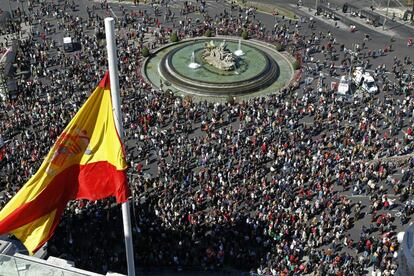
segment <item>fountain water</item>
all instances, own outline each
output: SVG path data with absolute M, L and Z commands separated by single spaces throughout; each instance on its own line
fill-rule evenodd
M 190 64 L 188 64 L 188 67 L 192 69 L 196 69 L 200 67 L 201 65 L 195 62 L 195 53 L 193 50 L 191 57 Z
M 241 39 L 239 39 L 238 44 L 238 50 L 237 50 L 233 53 L 237 56 L 243 56 L 245 53 L 242 51 L 241 46 Z

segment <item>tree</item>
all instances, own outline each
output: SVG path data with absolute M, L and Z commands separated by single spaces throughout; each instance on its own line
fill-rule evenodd
M 147 47 L 143 47 L 141 51 L 142 56 L 144 57 L 148 57 L 150 54 L 150 52 L 148 48 Z
M 284 46 L 280 43 L 276 43 L 275 45 L 275 49 L 278 51 L 283 51 L 284 50 Z
M 247 40 L 249 37 L 248 31 L 245 29 L 244 29 L 241 34 L 241 37 L 245 40 Z
M 212 31 L 209 29 L 207 29 L 204 34 L 205 37 L 211 37 L 212 35 Z
M 179 40 L 178 36 L 176 32 L 173 32 L 170 36 L 170 41 L 174 43 L 179 41 Z
M 236 102 L 236 98 L 234 96 L 228 95 L 226 100 L 229 105 L 234 105 Z
M 295 60 L 292 65 L 294 70 L 298 70 L 300 68 L 300 64 L 298 60 Z

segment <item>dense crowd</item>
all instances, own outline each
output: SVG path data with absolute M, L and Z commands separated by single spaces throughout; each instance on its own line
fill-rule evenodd
M 349 100 L 334 94 L 326 84 L 289 86 L 270 95 L 239 102 L 214 103 L 190 98 L 181 98 L 150 85 L 141 75 L 141 50 L 145 47 L 155 49 L 168 42 L 172 32 L 176 32 L 181 39 L 203 35 L 206 30 L 213 30 L 212 34 L 239 35 L 246 29 L 252 38 L 281 45 L 293 54 L 299 51 L 304 69 L 316 65 L 318 75 L 321 71 L 331 75 L 344 74 L 357 65 L 368 67 L 373 52 L 364 44 L 354 52 L 346 50 L 350 45 L 340 44 L 331 33 L 317 30 L 316 26 L 305 19 L 298 21 L 278 18 L 273 26 L 266 26 L 255 18 L 254 9 L 226 11 L 216 15 L 205 13 L 197 19 L 191 16 L 194 10 L 204 11 L 205 3 L 185 3 L 177 20 L 166 2 L 156 8 L 165 10 L 164 20 L 174 25 L 164 26 L 154 10 L 121 8 L 117 38 L 127 159 L 130 165 L 128 173 L 133 196 L 133 226 L 136 264 L 141 267 L 169 267 L 180 270 L 194 268 L 213 270 L 231 267 L 264 275 L 363 275 L 368 267 L 380 275 L 392 275 L 397 267 L 398 243 L 395 230 L 397 223 L 407 223 L 414 208 L 410 200 L 414 191 L 413 178 L 414 158 L 413 154 L 414 95 L 404 82 L 392 82 L 413 70 L 410 58 L 395 57 L 392 66 L 381 65 L 374 69 L 376 79 L 383 82 L 379 95 L 362 94 Z M 31 4 L 30 22 L 35 25 L 29 39 L 20 42 L 16 58 L 18 70 L 31 70 L 31 79 L 19 81 L 17 97 L 1 103 L 0 133 L 5 143 L 1 164 L 1 207 L 33 175 L 54 141 L 82 104 L 101 78 L 106 67 L 105 43 L 100 35 L 103 31 L 103 16 L 110 12 L 107 4 L 87 6 L 87 18 L 76 14 L 76 4 L 68 1 L 60 4 L 46 2 Z M 76 266 L 98 272 L 115 271 L 125 272 L 125 258 L 120 210 L 109 199 L 96 202 L 79 201 L 70 203 L 59 227 L 49 244 L 49 254 L 75 261 Z M 53 39 L 54 30 L 69 34 L 79 43 L 81 50 L 68 55 Z M 401 219 L 397 218 L 393 209 L 398 203 L 401 208 Z M 370 215 L 371 223 L 361 227 L 361 220 Z M 357 238 L 352 238 L 350 233 L 357 227 L 361 229 Z M 369 198 L 365 204 L 348 194 Z M 303 69 L 303 79 L 316 72 Z M 381 56 L 389 53 L 380 49 Z

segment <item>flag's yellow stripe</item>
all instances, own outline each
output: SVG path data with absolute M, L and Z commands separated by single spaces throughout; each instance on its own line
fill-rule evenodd
M 108 90 L 103 91 L 102 103 L 97 107 L 101 107 L 97 112 L 98 114 L 95 126 L 95 131 L 92 136 L 90 143 L 93 154 L 92 155 L 84 154 L 80 160 L 80 164 L 87 164 L 102 161 L 106 161 L 112 164 L 119 170 L 124 170 L 127 166 L 125 162 L 122 146 L 116 128 L 113 115 L 110 91 Z M 89 125 L 86 129 L 93 128 L 93 125 Z
M 34 249 L 36 249 L 39 244 L 47 237 L 49 233 L 56 215 L 56 209 L 50 213 L 43 216 L 36 220 L 17 229 L 12 232 L 25 246 L 32 256 Z

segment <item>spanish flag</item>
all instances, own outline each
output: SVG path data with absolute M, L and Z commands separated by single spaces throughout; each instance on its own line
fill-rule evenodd
M 36 252 L 52 235 L 68 202 L 72 200 L 80 199 L 97 200 L 111 196 L 115 196 L 118 203 L 127 201 L 129 194 L 125 171 L 127 167 L 122 144 L 115 126 L 109 84 L 109 75 L 107 72 L 98 86 L 61 134 L 46 157 L 39 169 L 0 212 L 0 234 L 13 233 L 25 246 L 31 255 Z

